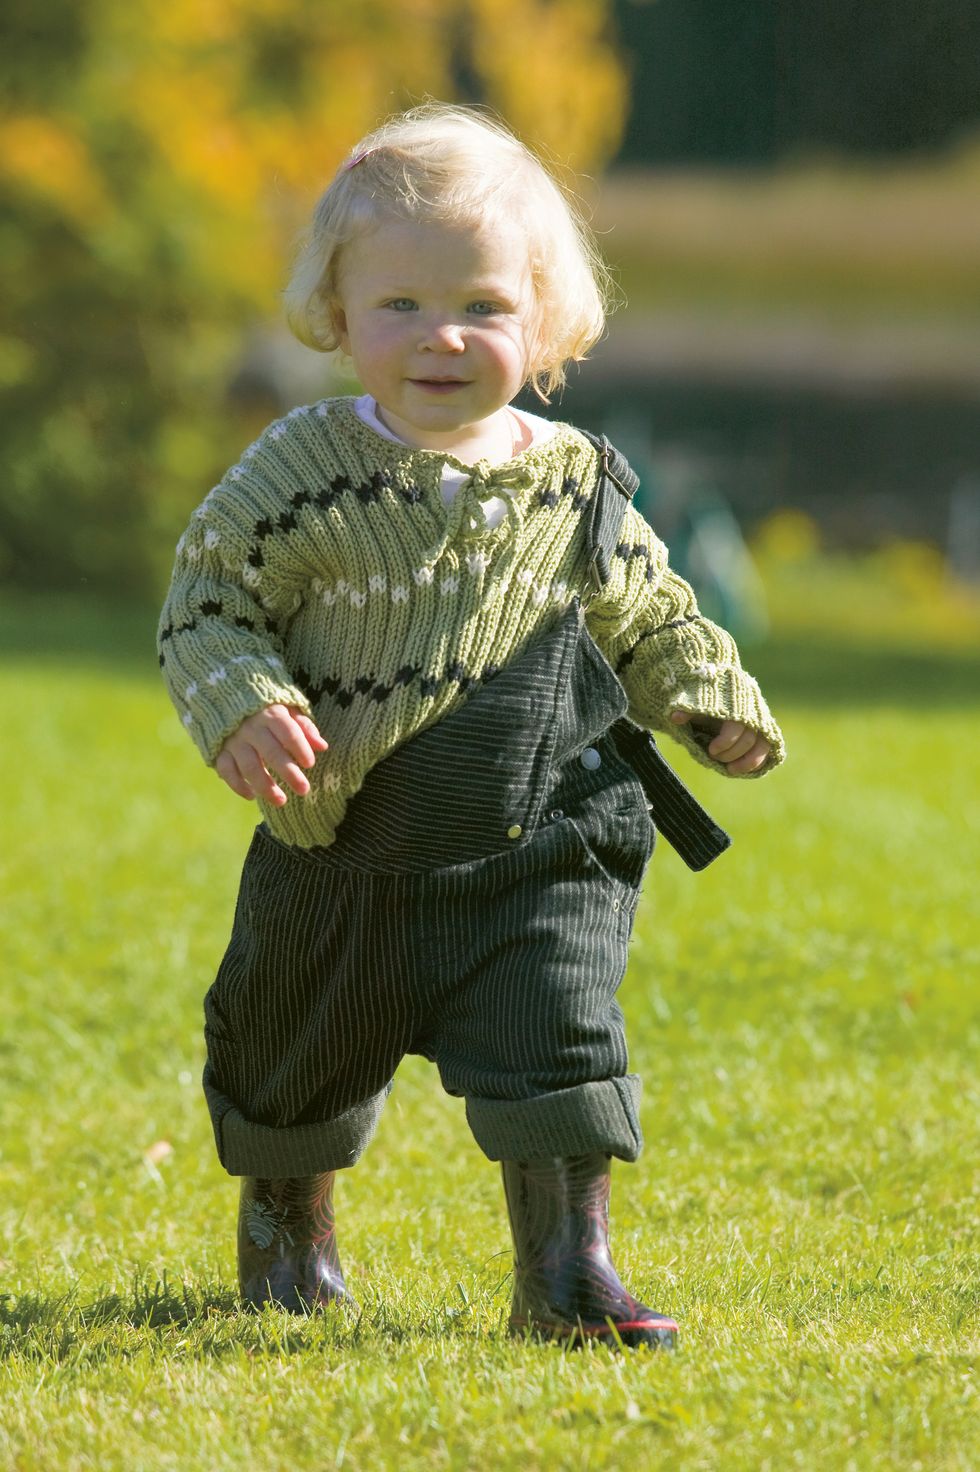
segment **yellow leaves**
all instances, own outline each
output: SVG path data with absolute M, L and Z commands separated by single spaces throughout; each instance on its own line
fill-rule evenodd
M 52 116 L 22 115 L 0 120 L 0 172 L 25 191 L 57 205 L 63 213 L 80 225 L 87 225 L 104 217 L 109 210 L 109 199 L 86 143 L 66 124 Z
M 85 67 L 58 117 L 17 117 L 0 126 L 0 168 L 36 194 L 54 200 L 65 214 L 94 232 L 127 228 L 144 216 L 174 219 L 195 257 L 203 246 L 217 258 L 238 229 L 250 260 L 230 269 L 229 277 L 255 284 L 277 251 L 284 257 L 311 204 L 355 139 L 394 109 L 430 97 L 453 98 L 460 59 L 481 79 L 486 98 L 528 141 L 573 170 L 600 166 L 613 151 L 622 130 L 624 82 L 614 48 L 606 33 L 611 0 L 364 0 L 353 8 L 344 0 L 169 0 L 165 6 L 142 0 L 98 0 Z
M 262 177 L 260 162 L 249 142 L 247 132 L 236 119 L 186 116 L 179 125 L 171 129 L 166 141 L 166 151 L 175 170 L 186 182 L 200 189 L 213 205 L 247 209 L 255 199 Z
M 613 154 L 622 135 L 627 95 L 626 77 L 606 29 L 610 6 L 601 0 L 472 0 L 470 7 L 472 65 L 486 83 L 490 100 L 523 138 L 575 171 L 600 168 Z
M 599 167 L 613 151 L 621 127 L 623 82 L 614 47 L 606 32 L 611 0 L 175 0 L 86 0 L 84 35 L 73 70 L 59 69 L 52 107 L 0 118 L 0 174 L 14 185 L 27 228 L 5 243 L 10 304 L 0 340 L 0 382 L 21 385 L 37 372 L 46 343 L 59 340 L 67 279 L 78 300 L 139 322 L 149 365 L 169 382 L 172 345 L 190 330 L 172 325 L 186 318 L 228 343 L 232 324 L 251 314 L 273 315 L 297 237 L 306 229 L 314 201 L 354 142 L 388 114 L 429 98 L 460 99 L 460 76 L 476 79 L 469 95 L 483 97 L 529 142 L 576 169 Z M 110 332 L 92 337 L 93 358 L 117 340 Z M 14 23 L 28 40 L 33 34 L 27 10 Z
M 157 44 L 168 44 L 177 51 L 209 44 L 232 42 L 240 24 L 241 5 L 227 0 L 169 0 L 166 5 L 146 5 L 144 19 L 147 30 Z

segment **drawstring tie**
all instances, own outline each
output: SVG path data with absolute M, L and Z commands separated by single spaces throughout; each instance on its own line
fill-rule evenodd
M 526 516 L 518 495 L 534 483 L 533 473 L 523 465 L 513 464 L 495 467 L 485 460 L 480 460 L 459 488 L 448 509 L 444 533 L 438 544 L 425 554 L 425 566 L 433 569 L 452 542 L 457 541 L 465 547 L 476 546 L 492 538 L 502 543 L 502 554 L 497 565 L 497 574 L 483 606 L 505 590 L 509 580 L 509 573 L 517 554 L 518 540 Z M 504 502 L 504 525 L 492 528 L 488 526 L 486 503 L 497 496 Z

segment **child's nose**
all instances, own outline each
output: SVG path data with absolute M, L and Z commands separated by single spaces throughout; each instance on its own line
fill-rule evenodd
M 444 319 L 430 321 L 426 326 L 420 345 L 425 350 L 448 352 L 458 352 L 463 350 L 465 346 L 462 326 L 459 322 Z

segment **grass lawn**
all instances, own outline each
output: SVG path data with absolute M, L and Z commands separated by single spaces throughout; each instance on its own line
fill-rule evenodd
M 875 598 L 865 643 L 853 644 L 863 609 L 850 601 L 851 627 L 827 627 L 806 594 L 813 581 L 849 575 L 815 563 L 775 575 L 774 636 L 751 658 L 785 724 L 792 761 L 765 783 L 725 783 L 687 764 L 685 774 L 735 836 L 735 848 L 702 877 L 691 876 L 665 844 L 651 867 L 623 993 L 635 1068 L 645 1077 L 646 1154 L 614 1172 L 614 1245 L 623 1276 L 644 1299 L 682 1322 L 677 1355 L 569 1353 L 507 1339 L 509 1243 L 498 1172 L 472 1144 L 461 1109 L 419 1059 L 404 1064 L 375 1144 L 337 1189 L 340 1249 L 363 1311 L 359 1320 L 242 1315 L 235 1305 L 233 1240 L 237 1188 L 217 1164 L 199 1085 L 201 1000 L 224 944 L 252 813 L 200 766 L 155 680 L 151 621 L 46 604 L 0 610 L 7 839 L 0 858 L 4 953 L 0 1166 L 0 1467 L 23 1469 L 215 1469 L 608 1468 L 673 1464 L 688 1469 L 975 1469 L 980 1463 L 977 1222 L 980 1217 L 976 862 L 980 788 L 975 752 L 980 662 L 958 611 L 907 630 L 909 591 L 885 599 L 854 577 L 853 598 Z

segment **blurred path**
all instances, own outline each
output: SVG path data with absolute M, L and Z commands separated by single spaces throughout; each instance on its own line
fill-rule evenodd
M 980 398 L 980 324 L 949 321 L 831 321 L 804 313 L 760 318 L 756 312 L 746 317 L 735 312 L 640 311 L 627 309 L 610 319 L 608 336 L 590 355 L 590 373 L 596 380 L 631 377 L 636 381 L 678 377 L 744 383 L 748 381 L 851 392 L 934 391 Z

